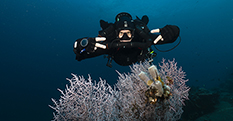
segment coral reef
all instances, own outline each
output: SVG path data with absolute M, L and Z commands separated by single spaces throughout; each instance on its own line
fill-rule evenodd
M 147 120 L 149 121 L 153 120 L 160 121 L 164 120 L 169 121 L 179 120 L 183 112 L 182 108 L 184 104 L 184 101 L 188 99 L 188 93 L 190 88 L 184 84 L 188 81 L 185 77 L 185 72 L 183 72 L 181 66 L 179 69 L 175 60 L 166 62 L 164 58 L 163 61 L 159 65 L 160 69 L 155 68 L 155 66 L 146 61 L 146 62 L 138 64 L 134 64 L 131 68 L 132 73 L 126 73 L 122 74 L 118 72 L 119 76 L 118 82 L 112 87 L 106 83 L 106 81 L 101 79 L 97 82 L 92 80 L 90 76 L 87 81 L 81 76 L 77 76 L 73 74 L 73 78 L 67 79 L 70 83 L 70 86 L 66 85 L 66 89 L 63 91 L 58 89 L 62 94 L 61 98 L 57 101 L 52 99 L 54 106 L 49 106 L 55 110 L 54 117 L 54 121 L 66 121 L 73 120 L 71 121 L 82 120 L 135 120 L 143 121 Z M 140 73 L 146 74 L 145 78 L 140 77 Z M 149 68 L 153 66 L 152 72 Z

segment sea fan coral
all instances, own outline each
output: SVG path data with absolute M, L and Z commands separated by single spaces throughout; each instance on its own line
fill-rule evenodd
M 92 82 L 90 75 L 87 81 L 81 76 L 77 76 L 73 74 L 73 79 L 66 79 L 70 82 L 70 86 L 66 85 L 65 91 L 58 89 L 62 95 L 58 102 L 52 99 L 55 105 L 50 107 L 55 110 L 54 117 L 54 121 L 66 121 L 73 120 L 71 121 L 82 120 L 140 120 L 147 120 L 149 121 L 154 120 L 159 121 L 164 120 L 169 121 L 178 120 L 183 112 L 182 107 L 184 105 L 184 101 L 188 99 L 188 95 L 189 87 L 187 87 L 185 83 L 188 81 L 185 77 L 185 72 L 183 72 L 181 66 L 178 70 L 177 64 L 174 60 L 166 62 L 164 58 L 162 62 L 159 66 L 160 68 L 158 72 L 160 81 L 163 83 L 162 87 L 164 91 L 163 96 L 156 97 L 156 102 L 152 103 L 148 102 L 148 91 L 151 87 L 146 84 L 139 76 L 140 72 L 145 72 L 148 76 L 149 79 L 156 81 L 153 77 L 148 71 L 148 68 L 152 65 L 148 62 L 138 64 L 134 64 L 131 68 L 131 73 L 127 73 L 122 74 L 118 72 L 119 76 L 118 82 L 114 86 L 114 88 L 107 84 L 105 80 L 100 79 L 98 83 L 96 81 Z M 166 90 L 170 92 L 167 94 Z

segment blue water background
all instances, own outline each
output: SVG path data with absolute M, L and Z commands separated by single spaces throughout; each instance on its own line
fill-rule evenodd
M 74 41 L 79 38 L 88 36 L 93 37 L 97 36 L 100 29 L 99 20 L 102 19 L 113 23 L 115 16 L 120 12 L 129 12 L 134 18 L 148 15 L 150 20 L 148 25 L 150 29 L 157 28 L 161 28 L 168 24 L 176 25 L 180 27 L 181 31 L 180 35 L 182 40 L 181 44 L 176 48 L 170 52 L 164 53 L 156 51 L 159 55 L 153 60 L 156 65 L 164 58 L 170 60 L 174 58 L 187 74 L 189 80 L 188 85 L 210 88 L 217 87 L 226 80 L 233 77 L 233 38 L 233 0 L 142 0 L 83 0 L 1 0 L 0 3 L 0 97 L 0 121 L 47 121 L 52 119 L 52 114 L 53 110 L 48 107 L 49 104 L 53 105 L 51 98 L 59 99 L 60 95 L 56 88 L 64 89 L 67 83 L 66 78 L 72 78 L 71 73 L 82 75 L 87 78 L 89 73 L 94 80 L 99 80 L 100 76 L 112 85 L 117 82 L 118 77 L 115 71 L 124 72 L 129 72 L 129 68 L 120 66 L 113 62 L 113 69 L 106 66 L 107 60 L 101 56 L 79 62 L 75 60 L 75 55 L 72 50 Z M 172 48 L 175 44 L 156 46 L 164 50 Z

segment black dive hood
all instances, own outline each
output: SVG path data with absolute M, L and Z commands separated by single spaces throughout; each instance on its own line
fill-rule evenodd
M 134 28 L 134 26 L 132 18 L 130 14 L 125 12 L 121 12 L 123 13 L 119 13 L 115 18 L 115 26 L 117 30 L 133 30 Z
M 121 13 L 119 13 L 115 18 L 115 22 L 116 34 L 118 35 L 121 30 L 130 30 L 132 35 L 131 39 L 132 38 L 134 37 L 134 26 L 133 22 L 132 17 L 129 13 L 123 12 Z

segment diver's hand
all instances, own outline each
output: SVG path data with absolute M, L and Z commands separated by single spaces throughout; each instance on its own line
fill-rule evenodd
M 167 43 L 173 42 L 174 41 L 178 38 L 180 30 L 178 26 L 172 25 L 167 25 L 164 27 L 159 29 L 155 29 L 151 30 L 151 33 L 158 33 L 162 34 L 160 35 L 154 40 L 154 44 L 156 44 L 159 40 L 163 41 Z
M 74 50 L 78 50 L 81 52 L 79 52 L 80 54 L 84 52 L 85 51 L 89 53 L 95 52 L 94 51 L 98 48 L 96 47 L 101 47 L 102 45 L 96 42 L 104 41 L 107 39 L 104 37 L 96 37 L 94 38 L 86 38 L 78 39 L 74 44 Z

